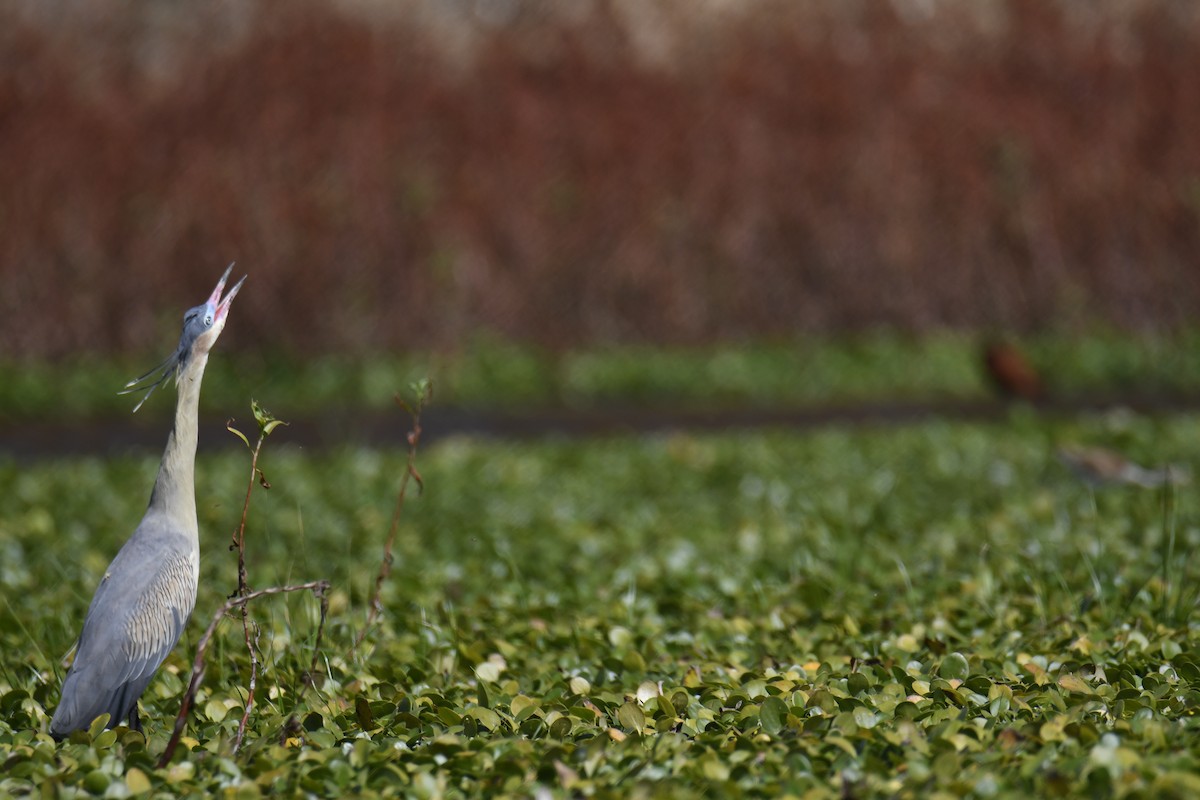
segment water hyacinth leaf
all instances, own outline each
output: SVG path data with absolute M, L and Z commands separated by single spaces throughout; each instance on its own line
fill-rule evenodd
M 1200 707 L 1200 646 L 1189 623 L 1161 610 L 1164 587 L 1186 587 L 1185 559 L 1172 561 L 1131 531 L 1159 531 L 1162 498 L 1152 492 L 1091 490 L 1047 473 L 1045 443 L 1050 433 L 1120 436 L 1143 454 L 1200 440 L 1200 420 L 1145 420 L 1135 415 L 1083 423 L 1014 416 L 1002 425 L 919 424 L 898 429 L 610 437 L 601 442 L 442 440 L 421 463 L 432 492 L 405 517 L 396 542 L 396 576 L 382 596 L 388 610 L 371 645 L 348 657 L 349 638 L 362 623 L 361 538 L 386 527 L 403 456 L 383 449 L 272 453 L 273 494 L 250 512 L 260 531 L 250 579 L 263 587 L 288 574 L 334 574 L 326 641 L 315 667 L 310 661 L 316 615 L 299 602 L 267 600 L 253 610 L 262 631 L 260 671 L 244 748 L 234 757 L 229 748 L 245 703 L 248 666 L 240 624 L 223 623 L 180 751 L 167 770 L 151 766 L 186 681 L 196 631 L 187 632 L 140 701 L 150 740 L 132 731 L 82 731 L 57 744 L 44 733 L 73 631 L 59 619 L 86 614 L 86 586 L 110 561 L 158 459 L 64 460 L 50 466 L 0 462 L 7 502 L 0 507 L 0 795 L 80 794 L 94 770 L 110 778 L 101 796 L 304 794 L 451 796 L 530 793 L 530 786 L 597 797 L 656 792 L 661 783 L 688 795 L 1088 796 L 1092 793 L 1185 796 L 1196 760 L 1187 744 L 1191 712 Z M 244 490 L 242 460 L 201 452 L 197 511 L 202 532 L 222 529 Z M 229 587 L 229 563 L 202 558 L 198 609 L 221 603 Z M 886 504 L 866 509 L 850 487 L 900 462 Z M 1189 520 L 1200 519 L 1200 498 L 1180 493 L 1178 549 L 1193 548 Z M 999 459 L 1007 465 L 1003 493 L 985 477 Z
M 858 725 L 856 721 L 856 715 L 852 712 L 840 712 L 834 717 L 833 726 L 838 730 L 848 736 L 851 736 L 858 732 Z
M 573 705 L 568 710 L 569 714 L 574 717 L 578 718 L 585 722 L 593 723 L 598 720 L 601 714 L 595 706 L 589 706 Z
M 760 704 L 759 719 L 763 731 L 772 736 L 778 735 L 786 725 L 788 709 L 785 703 L 777 697 L 768 697 Z
M 517 695 L 512 700 L 510 704 L 510 712 L 515 719 L 522 720 L 536 709 L 538 704 L 536 700 L 524 695 Z
M 939 667 L 938 674 L 940 677 L 945 679 L 966 680 L 970 674 L 970 667 L 966 657 L 960 653 L 954 652 L 944 657 Z
M 88 736 L 88 741 L 93 741 L 104 731 L 110 720 L 111 715 L 107 713 L 103 713 L 94 720 L 89 727 L 87 732 Z
M 852 711 L 855 723 L 861 729 L 872 729 L 879 723 L 879 715 L 865 707 L 859 706 Z
M 660 695 L 660 689 L 656 683 L 649 681 L 643 681 L 638 687 L 635 695 L 638 703 L 644 705 L 650 700 Z
M 152 787 L 150 780 L 144 771 L 136 767 L 130 767 L 125 774 L 125 781 L 126 787 L 131 795 L 135 796 L 147 793 L 151 791 Z
M 1090 695 L 1095 693 L 1095 689 L 1079 676 L 1076 674 L 1066 674 L 1060 676 L 1058 680 L 1058 685 L 1070 692 Z
M 623 728 L 640 734 L 645 730 L 645 717 L 640 707 L 633 703 L 625 703 L 618 709 L 617 716 L 617 722 Z
M 212 722 L 220 722 L 226 717 L 228 709 L 223 702 L 216 698 L 212 698 L 205 704 L 204 711 L 205 716 Z
M 668 719 L 672 719 L 676 717 L 677 711 L 670 699 L 662 695 L 655 698 L 653 705 L 657 708 L 657 714 Z
M 105 793 L 112 782 L 111 776 L 99 769 L 95 769 L 85 775 L 83 781 L 83 786 L 86 791 L 94 795 L 101 795 Z
M 611 645 L 616 648 L 624 648 L 629 646 L 633 641 L 633 634 L 629 629 L 623 626 L 614 626 L 609 630 L 608 639 Z
M 496 731 L 501 727 L 502 723 L 501 719 L 497 713 L 491 709 L 477 706 L 468 710 L 468 714 L 473 718 L 483 727 L 489 731 Z
M 860 672 L 853 672 L 847 678 L 847 691 L 852 695 L 858 695 L 868 690 L 870 685 L 869 678 Z
M 21 705 L 23 701 L 30 697 L 29 693 L 22 689 L 13 689 L 0 696 L 0 711 L 10 714 L 17 710 Z
M 503 668 L 497 663 L 491 660 L 479 663 L 476 667 L 475 671 L 480 680 L 492 683 L 498 682 Z
M 375 726 L 375 719 L 368 700 L 364 696 L 360 695 L 355 699 L 355 707 L 356 717 L 360 728 L 365 731 L 371 731 Z

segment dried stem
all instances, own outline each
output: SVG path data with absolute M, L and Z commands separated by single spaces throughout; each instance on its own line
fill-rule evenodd
M 243 596 L 249 591 L 245 559 L 245 531 L 251 496 L 255 483 L 255 479 L 259 474 L 257 463 L 262 446 L 266 437 L 265 433 L 261 432 L 252 451 L 251 469 L 239 525 L 231 538 L 230 550 L 237 549 L 238 553 L 238 584 L 234 596 Z
M 253 624 L 254 632 L 253 640 L 250 635 L 250 627 L 247 621 L 247 611 L 244 605 L 241 610 L 245 642 L 250 655 L 251 663 L 250 675 L 248 685 L 247 698 L 234 742 L 233 747 L 233 754 L 237 753 L 242 745 L 247 724 L 253 707 L 258 671 L 258 645 L 261 629 L 257 624 Z
M 411 405 L 397 395 L 396 399 L 397 405 L 409 412 L 412 420 L 412 427 L 407 436 L 408 450 L 406 468 L 401 480 L 379 571 L 376 577 L 373 594 L 370 603 L 366 622 L 351 648 L 351 656 L 357 650 L 382 612 L 381 592 L 383 584 L 390 575 L 394 561 L 393 550 L 399 527 L 410 479 L 416 480 L 419 489 L 423 489 L 423 480 L 416 468 L 416 457 L 422 431 L 420 421 L 422 410 L 432 397 L 432 385 L 427 381 L 421 381 L 414 385 L 416 396 L 415 403 Z
M 158 763 L 159 768 L 165 767 L 170 761 L 182 735 L 187 719 L 206 669 L 205 656 L 218 624 L 232 609 L 242 607 L 251 601 L 264 596 L 301 591 L 312 591 L 321 601 L 322 610 L 321 619 L 322 629 L 325 619 L 327 604 L 325 596 L 330 584 L 324 579 L 303 584 L 269 588 L 251 592 L 240 597 L 230 598 L 218 609 L 199 641 L 190 679 L 176 719 L 173 733 Z M 319 647 L 321 632 L 319 628 L 316 646 Z
M 260 434 L 252 451 L 251 469 L 239 524 L 232 537 L 230 549 L 237 548 L 238 556 L 237 586 L 233 596 L 238 597 L 244 596 L 249 592 L 247 571 L 245 564 L 245 531 L 251 496 L 258 472 L 257 463 L 266 435 L 260 430 Z M 237 753 L 244 739 L 245 730 L 252 710 L 257 679 L 258 663 L 256 644 L 260 629 L 254 624 L 255 634 L 252 639 L 250 630 L 252 623 L 248 620 L 248 608 L 243 604 L 240 610 L 244 638 L 250 658 L 250 672 L 246 702 L 233 745 L 233 753 Z
M 249 593 L 248 578 L 245 559 L 245 533 L 251 496 L 257 479 L 265 490 L 271 487 L 257 465 L 263 444 L 275 427 L 288 424 L 276 419 L 253 399 L 250 407 L 260 430 L 257 440 L 251 451 L 251 468 L 239 524 L 231 539 L 230 550 L 236 549 L 238 553 L 238 568 L 237 587 L 230 597 L 246 597 Z M 259 666 L 257 644 L 261 629 L 249 621 L 247 604 L 242 603 L 240 610 L 244 638 L 251 661 L 246 704 L 239 725 L 233 748 L 235 754 L 240 748 L 253 706 Z M 250 447 L 247 437 L 233 426 L 233 420 L 229 420 L 226 428 Z M 251 634 L 251 625 L 255 628 L 253 638 Z

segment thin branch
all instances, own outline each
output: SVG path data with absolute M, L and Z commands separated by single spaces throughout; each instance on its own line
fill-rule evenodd
M 370 602 L 367 619 L 350 650 L 351 657 L 377 621 L 383 610 L 381 597 L 383 584 L 390 575 L 394 561 L 393 550 L 399 527 L 410 479 L 416 480 L 419 490 L 423 489 L 423 480 L 416 468 L 416 457 L 422 431 L 420 421 L 422 410 L 432 397 L 432 386 L 426 379 L 412 385 L 416 396 L 415 403 L 410 405 L 397 394 L 396 404 L 410 413 L 412 421 L 412 428 L 407 435 L 408 450 L 406 468 L 401 480 L 379 571 L 375 580 L 373 595 Z
M 243 596 L 249 591 L 247 573 L 245 562 L 245 533 L 251 496 L 256 477 L 264 489 L 269 489 L 270 485 L 262 471 L 257 465 L 261 450 L 266 439 L 276 427 L 289 424 L 276 418 L 256 401 L 251 399 L 251 409 L 259 430 L 259 434 L 255 445 L 251 447 L 247 436 L 233 426 L 233 419 L 228 420 L 226 428 L 244 442 L 252 453 L 250 473 L 238 528 L 233 532 L 229 549 L 238 551 L 238 584 L 233 596 Z
M 232 749 L 235 756 L 243 742 L 247 723 L 252 710 L 257 680 L 258 666 L 258 646 L 261 630 L 257 623 L 253 624 L 254 632 L 254 637 L 251 639 L 247 617 L 247 610 L 244 605 L 241 610 L 244 634 L 246 645 L 250 654 L 251 665 L 247 696 L 243 714 L 240 721 Z
M 258 471 L 257 462 L 266 436 L 260 425 L 260 434 L 252 451 L 251 468 L 239 524 L 232 537 L 230 549 L 237 548 L 238 556 L 237 586 L 233 596 L 239 597 L 244 596 L 249 592 L 247 571 L 245 564 L 245 532 L 250 501 Z M 244 603 L 240 610 L 244 638 L 250 658 L 250 674 L 248 684 L 247 699 L 234 741 L 233 752 L 237 753 L 243 741 L 246 727 L 252 710 L 257 679 L 258 663 L 256 643 L 258 639 L 259 627 L 254 623 L 255 635 L 252 640 L 250 629 L 252 624 L 248 617 L 248 608 Z
M 330 585 L 325 579 L 303 584 L 269 588 L 251 592 L 240 597 L 230 598 L 218 609 L 199 641 L 190 679 L 176 719 L 173 733 L 158 763 L 158 768 L 163 768 L 169 763 L 183 733 L 187 719 L 206 669 L 205 656 L 216 629 L 222 619 L 232 610 L 244 606 L 251 601 L 264 596 L 301 591 L 312 591 L 322 602 L 322 625 L 324 620 L 327 603 L 325 595 Z
M 251 449 L 247 437 L 233 426 L 233 419 L 227 421 L 227 429 L 241 439 L 252 452 L 250 473 L 239 524 L 232 536 L 230 550 L 238 549 L 238 569 L 237 586 L 231 597 L 245 597 L 250 593 L 245 558 L 245 534 L 250 502 L 256 477 L 265 490 L 271 487 L 258 465 L 258 461 L 263 444 L 274 428 L 288 423 L 275 419 L 271 413 L 252 400 L 251 409 L 259 429 L 259 434 L 255 445 Z M 258 673 L 258 658 L 257 643 L 260 632 L 259 627 L 250 621 L 247 604 L 242 604 L 240 611 L 244 637 L 251 662 L 246 704 L 239 725 L 233 748 L 235 754 L 240 749 L 253 705 Z M 252 639 L 251 625 L 255 632 Z
M 255 478 L 259 474 L 257 463 L 266 435 L 260 431 L 256 444 L 252 450 L 251 469 L 239 525 L 232 536 L 230 548 L 238 550 L 238 584 L 234 596 L 243 596 L 249 591 L 247 573 L 245 562 L 245 531 L 251 496 L 255 483 Z

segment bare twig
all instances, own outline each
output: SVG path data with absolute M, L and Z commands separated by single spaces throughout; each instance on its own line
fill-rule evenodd
M 190 679 L 176 719 L 173 733 L 158 763 L 159 768 L 165 767 L 170 761 L 184 730 L 188 716 L 206 669 L 205 656 L 216 629 L 220 622 L 232 609 L 242 607 L 251 601 L 264 596 L 301 591 L 311 591 L 321 600 L 322 608 L 321 622 L 323 626 L 327 604 L 324 596 L 330 585 L 325 579 L 303 584 L 269 588 L 251 592 L 240 597 L 230 598 L 218 609 L 199 641 Z
M 269 489 L 270 485 L 262 471 L 257 465 L 263 444 L 275 427 L 288 424 L 274 418 L 268 411 L 252 399 L 251 408 L 259 429 L 259 434 L 255 445 L 251 448 L 247 437 L 233 426 L 233 420 L 227 421 L 227 429 L 241 439 L 251 450 L 251 468 L 239 524 L 231 538 L 230 550 L 236 549 L 238 553 L 238 565 L 237 586 L 231 597 L 245 597 L 249 592 L 248 578 L 245 560 L 245 533 L 251 496 L 257 479 L 264 489 Z M 258 659 L 257 644 L 260 628 L 249 620 L 247 604 L 242 604 L 240 611 L 244 637 L 251 661 L 246 704 L 239 725 L 233 748 L 234 754 L 240 749 L 253 704 L 258 671 Z M 251 637 L 251 626 L 256 630 Z
M 423 480 L 416 467 L 416 457 L 422 431 L 420 420 L 422 411 L 432 398 L 432 384 L 426 379 L 413 383 L 412 388 L 416 399 L 411 405 L 398 394 L 395 399 L 398 406 L 410 414 L 412 421 L 412 428 L 407 435 L 408 451 L 406 469 L 401 478 L 382 561 L 375 582 L 366 622 L 351 648 L 351 656 L 357 650 L 383 611 L 381 597 L 383 584 L 390 575 L 394 561 L 393 550 L 410 480 L 416 480 L 419 491 L 423 489 Z
M 244 604 L 241 610 L 244 635 L 251 661 L 250 675 L 248 685 L 247 698 L 232 748 L 234 755 L 238 752 L 243 742 L 246 728 L 253 705 L 258 673 L 258 643 L 261 632 L 260 626 L 253 624 L 254 632 L 253 640 L 250 635 L 250 625 L 247 621 L 247 610 Z
M 245 532 L 250 500 L 258 472 L 257 461 L 266 436 L 260 426 L 260 434 L 252 451 L 251 470 L 238 527 L 232 536 L 230 549 L 237 549 L 238 557 L 237 586 L 232 597 L 244 597 L 249 591 L 247 573 L 245 562 Z M 248 684 L 247 698 L 233 745 L 233 753 L 237 753 L 243 741 L 245 729 L 253 707 L 257 676 L 258 661 L 255 644 L 258 637 L 258 628 L 255 624 L 255 635 L 252 640 L 250 629 L 252 623 L 248 620 L 248 608 L 243 604 L 240 611 L 244 637 L 250 657 L 250 674 Z M 227 424 L 227 428 L 233 432 L 232 419 Z
M 243 596 L 249 591 L 245 561 L 245 531 L 251 495 L 255 484 L 255 479 L 259 472 L 257 465 L 260 452 L 266 435 L 261 432 L 252 450 L 251 469 L 239 525 L 231 537 L 230 550 L 236 549 L 238 553 L 238 584 L 233 596 Z M 226 426 L 232 431 L 232 419 Z
M 245 564 L 245 532 L 251 496 L 256 480 L 265 489 L 271 488 L 263 472 L 258 466 L 258 461 L 262 447 L 266 439 L 276 427 L 289 424 L 276 418 L 253 399 L 251 403 L 252 412 L 260 431 L 255 445 L 251 446 L 246 435 L 234 427 L 232 419 L 227 422 L 227 429 L 243 441 L 252 454 L 250 474 L 239 524 L 232 536 L 229 550 L 238 550 L 238 584 L 233 596 L 243 596 L 249 591 L 247 572 Z M 243 618 L 246 609 L 243 605 Z

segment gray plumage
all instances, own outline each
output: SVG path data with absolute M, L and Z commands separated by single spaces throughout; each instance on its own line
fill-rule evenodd
M 111 727 L 127 719 L 131 729 L 142 730 L 136 704 L 159 666 L 176 644 L 195 604 L 199 561 L 199 549 L 194 480 L 199 393 L 208 354 L 223 329 L 231 302 L 246 278 L 241 279 L 222 300 L 221 294 L 232 267 L 231 263 L 207 302 L 186 312 L 180 343 L 174 353 L 152 371 L 129 383 L 123 393 L 146 390 L 137 411 L 155 389 L 173 375 L 178 387 L 175 419 L 144 518 L 106 570 L 89 607 L 77 645 L 74 661 L 63 683 L 61 699 L 50 724 L 50 733 L 57 738 L 90 726 L 94 719 L 107 711 Z

